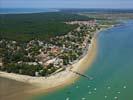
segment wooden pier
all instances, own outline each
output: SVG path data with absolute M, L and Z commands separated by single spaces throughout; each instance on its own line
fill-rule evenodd
M 76 74 L 86 78 L 89 80 L 92 80 L 93 78 L 89 76 L 83 74 L 72 70 L 70 68 L 70 71 Z

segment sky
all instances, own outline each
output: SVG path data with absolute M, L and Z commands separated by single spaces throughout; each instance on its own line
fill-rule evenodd
M 0 7 L 3 8 L 133 8 L 133 0 L 0 0 Z

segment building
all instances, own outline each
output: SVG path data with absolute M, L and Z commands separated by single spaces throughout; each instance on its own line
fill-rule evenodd
M 54 63 L 54 66 L 58 68 L 58 67 L 63 66 L 63 59 L 61 59 L 57 58 Z
M 51 53 L 56 54 L 60 52 L 60 48 L 56 46 L 55 46 L 51 48 Z
M 54 63 L 56 60 L 56 58 L 54 58 L 49 60 L 47 61 L 46 61 L 44 65 L 47 66 Z

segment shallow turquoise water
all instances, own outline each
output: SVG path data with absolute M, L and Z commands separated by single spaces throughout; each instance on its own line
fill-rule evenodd
M 86 79 L 81 77 L 76 83 L 64 88 L 49 94 L 42 94 L 36 97 L 34 97 L 34 100 L 84 100 L 84 98 L 86 98 L 85 100 L 133 100 L 133 51 L 133 22 L 131 19 L 130 21 L 124 22 L 124 24 L 105 31 L 100 33 L 98 37 L 98 54 L 95 61 L 92 65 L 90 70 L 86 71 L 86 74 L 93 77 L 94 79 L 90 81 L 86 80 Z

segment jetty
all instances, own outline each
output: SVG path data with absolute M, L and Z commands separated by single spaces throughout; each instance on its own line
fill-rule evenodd
M 92 80 L 94 78 L 89 76 L 88 76 L 84 74 L 80 73 L 76 71 L 74 71 L 70 69 L 70 71 L 76 74 L 86 78 L 89 80 Z

